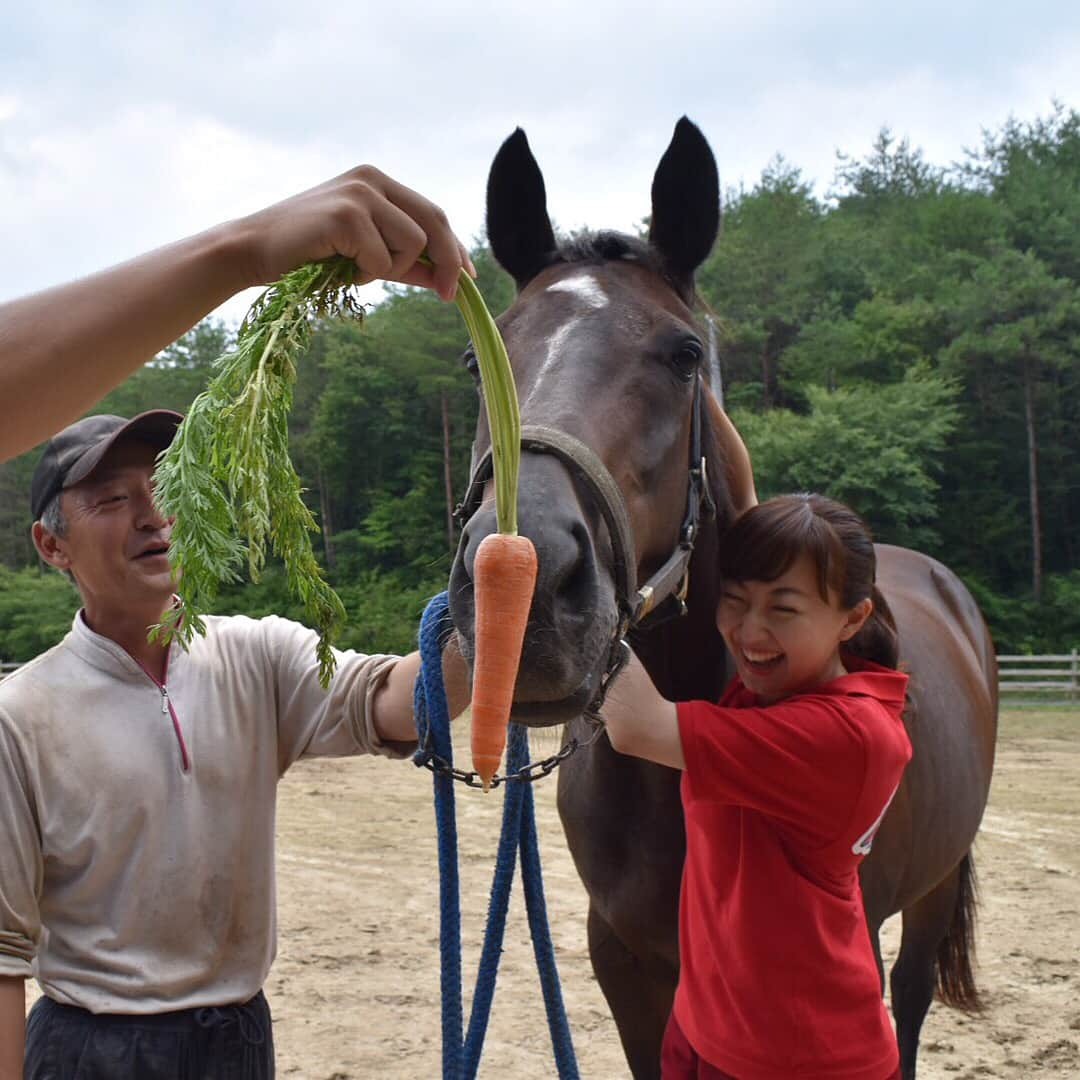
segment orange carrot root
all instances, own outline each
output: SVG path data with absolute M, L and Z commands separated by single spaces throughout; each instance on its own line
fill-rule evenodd
M 494 533 L 484 537 L 477 550 L 473 571 L 475 606 L 475 647 L 471 712 L 471 737 L 473 766 L 487 791 L 502 758 L 522 646 L 537 574 L 537 555 L 531 540 L 525 536 Z

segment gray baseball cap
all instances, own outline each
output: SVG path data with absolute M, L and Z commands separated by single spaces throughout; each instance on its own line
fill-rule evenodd
M 124 436 L 134 437 L 162 450 L 169 446 L 182 419 L 182 415 L 171 410 L 157 409 L 144 412 L 131 419 L 105 414 L 86 417 L 68 426 L 48 441 L 34 471 L 31 486 L 31 507 L 34 519 L 38 519 L 52 498 L 64 489 L 72 486 L 87 478 L 100 463 L 117 440 Z

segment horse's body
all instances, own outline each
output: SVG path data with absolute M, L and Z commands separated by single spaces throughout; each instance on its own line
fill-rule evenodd
M 626 503 L 638 576 L 652 574 L 676 545 L 686 497 L 692 398 L 703 349 L 692 311 L 692 272 L 710 250 L 717 228 L 718 190 L 712 153 L 696 128 L 683 120 L 656 174 L 649 245 L 608 233 L 558 249 L 547 216 L 542 178 L 521 132 L 507 140 L 493 167 L 488 192 L 488 230 L 494 253 L 519 283 L 518 299 L 500 319 L 521 397 L 523 421 L 558 429 L 585 443 L 606 466 Z M 996 676 L 992 644 L 971 597 L 948 569 L 918 553 L 882 546 L 878 578 L 899 626 L 902 661 L 912 673 L 907 721 L 915 754 L 862 870 L 864 902 L 873 943 L 886 916 L 903 911 L 903 938 L 890 981 L 905 1079 L 914 1077 L 918 1033 L 936 986 L 956 1005 L 976 1002 L 969 958 L 974 897 L 970 849 L 988 796 L 996 726 Z M 616 753 L 604 737 L 562 763 L 558 803 L 570 848 L 590 899 L 588 930 L 593 968 L 610 1004 L 634 1078 L 659 1076 L 659 1046 L 678 976 L 677 909 L 684 844 L 677 772 Z M 540 572 L 517 688 L 515 718 L 531 724 L 567 723 L 567 737 L 583 736 L 581 712 L 595 696 L 620 622 L 615 544 L 587 486 L 554 455 L 526 453 L 522 460 L 518 523 L 538 548 Z M 729 675 L 728 661 L 714 621 L 717 592 L 715 553 L 717 534 L 734 514 L 722 436 L 707 423 L 700 437 L 716 511 L 696 537 L 684 617 L 632 633 L 632 643 L 661 691 L 671 699 L 717 699 Z M 471 561 L 480 539 L 495 526 L 487 504 L 468 521 L 451 579 L 451 608 L 466 655 L 472 646 Z M 477 449 L 488 440 L 482 418 Z

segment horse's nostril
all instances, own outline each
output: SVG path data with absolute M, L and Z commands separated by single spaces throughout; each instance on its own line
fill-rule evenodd
M 552 581 L 552 596 L 575 613 L 592 606 L 595 580 L 595 566 L 590 535 L 583 522 L 574 522 L 569 529 L 572 546 L 572 555 L 559 569 L 557 577 Z

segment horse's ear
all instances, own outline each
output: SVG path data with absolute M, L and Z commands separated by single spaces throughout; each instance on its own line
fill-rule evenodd
M 749 452 L 741 436 L 711 391 L 705 387 L 704 396 L 707 413 L 713 433 L 722 449 L 726 467 L 728 489 L 736 514 L 740 514 L 758 502 Z
M 684 284 L 691 285 L 694 272 L 710 252 L 718 231 L 720 214 L 719 181 L 715 158 L 701 131 L 684 116 L 677 123 L 672 139 L 657 168 L 652 185 L 652 212 L 649 241 L 662 255 L 669 271 Z
M 546 207 L 546 192 L 541 171 L 530 149 L 524 131 L 519 127 L 501 146 L 494 160 L 488 178 L 486 223 L 489 242 L 499 264 L 511 274 L 520 289 L 551 261 L 556 248 L 555 238 Z

